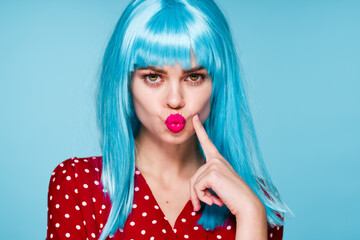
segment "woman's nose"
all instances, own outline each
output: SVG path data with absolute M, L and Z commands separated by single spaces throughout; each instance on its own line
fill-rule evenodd
M 183 94 L 183 90 L 180 84 L 178 83 L 174 83 L 170 84 L 168 89 L 167 90 L 167 105 L 172 108 L 177 109 L 184 107 L 185 103 L 185 102 Z

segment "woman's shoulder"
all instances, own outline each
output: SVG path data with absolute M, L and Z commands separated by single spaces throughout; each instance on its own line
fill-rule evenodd
M 49 186 L 49 192 L 52 192 L 61 188 L 72 188 L 76 193 L 83 188 L 87 188 L 90 190 L 94 189 L 98 189 L 102 187 L 101 182 L 102 156 L 84 157 L 84 158 L 75 157 L 67 159 L 57 165 L 51 174 Z
M 89 236 L 96 238 L 101 228 L 105 225 L 111 204 L 109 197 L 105 194 L 100 180 L 101 176 L 102 162 L 102 157 L 93 157 L 83 158 L 73 157 L 66 160 L 57 165 L 51 175 L 48 194 L 48 230 L 47 239 L 63 239 L 70 237 L 74 239 L 85 239 Z
M 73 173 L 73 177 L 78 178 L 80 173 L 82 176 L 84 172 L 85 173 L 92 175 L 97 175 L 101 176 L 102 162 L 102 157 L 100 156 L 94 156 L 90 157 L 75 157 L 69 158 L 63 161 L 56 166 L 51 175 L 53 176 L 57 175 L 61 175 L 61 172 L 64 176 L 68 177 L 70 173 Z

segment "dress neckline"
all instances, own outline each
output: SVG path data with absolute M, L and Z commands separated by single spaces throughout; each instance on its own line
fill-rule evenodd
M 143 185 L 148 189 L 146 189 L 149 193 L 150 196 L 149 196 L 156 204 L 158 206 L 162 216 L 166 221 L 170 229 L 174 230 L 178 224 L 178 223 L 182 217 L 186 217 L 184 215 L 186 211 L 188 208 L 192 209 L 192 205 L 191 198 L 189 198 L 189 199 L 180 212 L 180 213 L 176 218 L 174 225 L 174 227 L 172 227 L 170 223 L 164 213 L 153 194 L 153 193 L 145 178 L 142 174 L 140 170 L 135 166 L 135 175 L 137 175 L 141 180 L 144 184 Z M 202 207 L 197 213 L 198 214 L 202 211 Z

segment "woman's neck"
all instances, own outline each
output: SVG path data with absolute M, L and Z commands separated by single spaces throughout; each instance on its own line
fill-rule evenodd
M 141 128 L 139 133 L 135 139 L 137 153 L 135 157 L 137 168 L 144 174 L 156 177 L 162 182 L 173 182 L 173 180 L 181 178 L 186 179 L 190 178 L 200 166 L 203 160 L 198 148 L 196 136 L 195 134 L 185 142 L 181 144 L 170 144 L 159 139 L 150 134 L 145 128 Z

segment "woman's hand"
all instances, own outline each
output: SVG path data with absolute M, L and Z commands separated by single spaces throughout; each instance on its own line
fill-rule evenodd
M 264 206 L 260 200 L 246 183 L 235 171 L 227 161 L 218 151 L 208 136 L 197 114 L 191 119 L 196 133 L 205 155 L 206 159 L 206 163 L 200 167 L 190 180 L 190 196 L 195 212 L 201 209 L 200 200 L 210 205 L 214 203 L 220 206 L 225 204 L 230 211 L 236 218 L 237 224 L 243 220 L 256 219 L 261 219 L 262 223 L 264 218 L 266 224 L 266 214 Z M 218 195 L 216 196 L 210 192 L 209 187 Z

